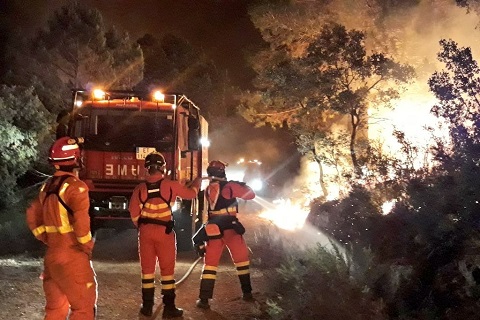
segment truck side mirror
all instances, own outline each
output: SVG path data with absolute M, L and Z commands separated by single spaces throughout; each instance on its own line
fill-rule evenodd
M 194 117 L 189 117 L 188 120 L 188 149 L 191 150 L 199 150 L 201 149 L 200 138 L 200 123 L 198 119 Z

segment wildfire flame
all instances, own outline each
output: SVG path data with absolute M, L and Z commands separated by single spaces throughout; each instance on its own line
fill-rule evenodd
M 293 231 L 294 230 L 301 229 L 304 225 L 308 215 L 309 211 L 308 207 L 303 206 L 298 204 L 292 203 L 290 199 L 279 199 L 273 201 L 271 207 L 266 209 L 260 215 L 260 217 L 270 221 L 271 222 L 281 229 Z

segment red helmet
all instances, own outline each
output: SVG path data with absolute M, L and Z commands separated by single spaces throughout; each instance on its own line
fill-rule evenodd
M 80 153 L 80 149 L 78 143 L 78 139 L 74 139 L 69 137 L 62 137 L 55 141 L 51 147 L 49 151 L 49 162 L 55 165 L 63 166 L 67 166 L 78 165 L 81 154 Z
M 147 168 L 154 165 L 160 167 L 165 165 L 166 163 L 164 156 L 160 153 L 155 151 L 146 156 L 145 161 L 145 168 Z
M 209 163 L 209 164 L 207 168 L 207 172 L 208 176 L 222 178 L 226 178 L 225 169 L 228 164 L 224 162 L 218 160 L 214 160 Z

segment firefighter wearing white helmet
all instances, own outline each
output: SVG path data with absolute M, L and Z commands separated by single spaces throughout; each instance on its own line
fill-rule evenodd
M 161 277 L 161 289 L 164 307 L 163 318 L 174 318 L 183 316 L 183 310 L 175 306 L 175 281 L 174 276 L 176 257 L 176 236 L 173 228 L 174 224 L 172 212 L 172 205 L 178 197 L 186 199 L 192 199 L 196 197 L 201 185 L 201 177 L 195 178 L 190 186 L 185 186 L 176 181 L 170 180 L 165 176 L 166 168 L 166 161 L 162 154 L 154 152 L 147 155 L 145 159 L 145 167 L 149 174 L 145 182 L 140 183 L 134 190 L 129 203 L 129 209 L 133 223 L 137 226 L 139 234 L 138 239 L 139 254 L 141 267 L 142 301 L 140 313 L 146 316 L 152 316 L 154 303 L 155 281 L 155 272 L 157 260 L 159 264 Z
M 43 285 L 46 301 L 45 309 L 46 313 L 45 319 L 66 319 L 68 315 L 70 320 L 89 320 L 95 318 L 95 314 L 97 295 L 97 283 L 90 259 L 94 244 L 90 230 L 89 203 L 88 187 L 84 182 L 78 179 L 75 171 L 81 167 L 81 156 L 79 144 L 81 140 L 68 137 L 61 137 L 51 146 L 49 154 L 49 162 L 57 168 L 55 174 L 45 182 L 41 188 L 39 196 L 27 210 L 26 215 L 27 224 L 36 238 L 46 244 L 47 248 L 44 260 Z
M 226 163 L 214 159 L 208 166 L 207 173 L 211 180 L 205 192 L 208 205 L 208 222 L 195 235 L 192 240 L 197 251 L 205 259 L 201 279 L 199 297 L 196 303 L 198 308 L 209 309 L 209 299 L 213 298 L 213 291 L 219 262 L 225 245 L 229 250 L 236 268 L 243 294 L 243 300 L 253 300 L 249 267 L 250 263 L 248 249 L 243 237 L 245 230 L 237 218 L 238 210 L 237 197 L 248 201 L 255 197 L 254 191 L 243 182 L 233 181 L 228 181 L 225 173 Z

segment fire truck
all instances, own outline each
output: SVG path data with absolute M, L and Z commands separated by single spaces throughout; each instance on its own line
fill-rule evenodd
M 82 154 L 84 167 L 78 175 L 88 185 L 91 202 L 90 207 L 91 223 L 93 232 L 103 228 L 134 228 L 128 209 L 128 203 L 133 190 L 147 175 L 144 163 L 145 156 L 153 151 L 162 152 L 168 165 L 166 174 L 169 179 L 187 183 L 203 173 L 208 165 L 208 142 L 208 129 L 208 125 L 197 106 L 183 94 L 165 94 L 158 91 L 149 92 L 114 90 L 80 90 L 73 90 L 73 105 L 68 115 L 58 118 L 57 137 L 68 135 L 83 138 Z M 191 250 L 191 236 L 201 224 L 203 203 L 203 197 L 200 193 L 197 199 L 191 200 L 176 199 L 172 208 L 177 236 L 178 250 Z

